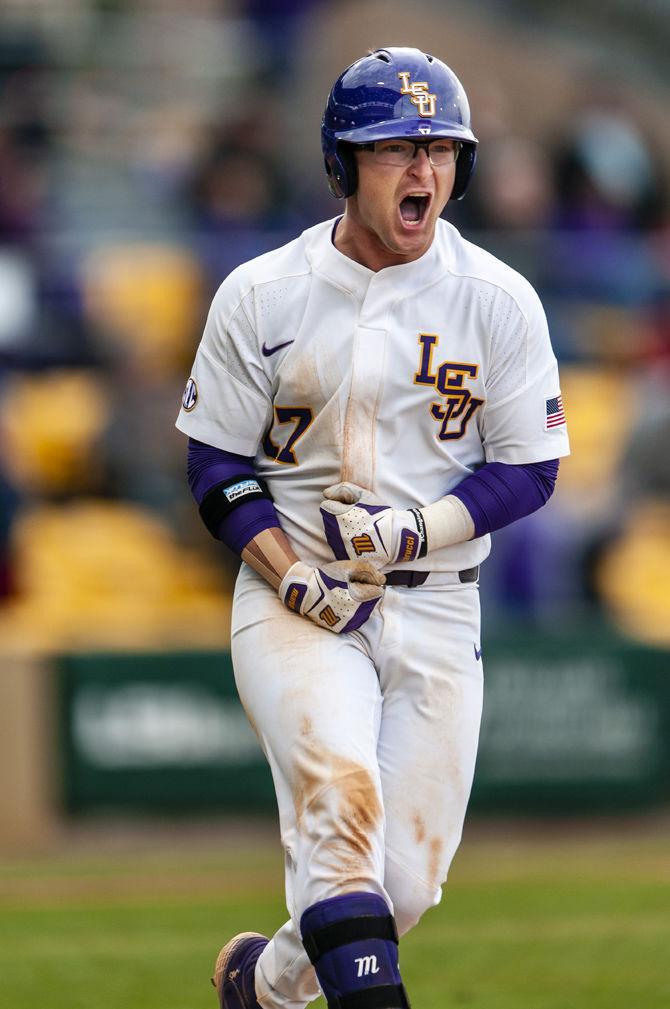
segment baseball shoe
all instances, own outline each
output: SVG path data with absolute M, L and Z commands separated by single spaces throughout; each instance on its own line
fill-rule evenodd
M 220 1009 L 261 1009 L 256 997 L 254 979 L 256 962 L 269 940 L 266 936 L 253 932 L 244 932 L 233 937 L 220 951 L 216 961 L 214 975 L 211 980 L 219 998 Z

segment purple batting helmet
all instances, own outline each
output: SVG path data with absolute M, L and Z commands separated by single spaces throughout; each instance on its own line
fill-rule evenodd
M 461 145 L 451 199 L 460 200 L 464 195 L 475 165 L 477 140 L 470 127 L 470 108 L 465 91 L 453 71 L 441 61 L 414 48 L 392 47 L 377 50 L 355 62 L 340 75 L 329 94 L 322 122 L 322 146 L 331 194 L 339 199 L 354 194 L 357 183 L 356 165 L 350 145 L 369 143 L 380 139 L 449 137 L 459 141 Z

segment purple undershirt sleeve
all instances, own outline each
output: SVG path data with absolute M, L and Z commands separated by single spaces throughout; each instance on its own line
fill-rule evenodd
M 255 476 L 253 457 L 248 457 L 228 452 L 189 438 L 188 443 L 187 477 L 190 489 L 199 506 L 207 493 L 220 483 L 238 476 Z M 270 527 L 280 527 L 280 523 L 272 500 L 263 499 L 250 501 L 241 505 L 223 519 L 217 531 L 217 537 L 234 552 L 239 555 L 250 540 L 260 532 Z
M 499 529 L 529 514 L 543 506 L 552 494 L 555 485 L 559 464 L 558 459 L 535 463 L 514 465 L 495 462 L 486 464 L 479 470 L 466 478 L 450 493 L 459 498 L 469 511 L 475 526 L 475 538 Z

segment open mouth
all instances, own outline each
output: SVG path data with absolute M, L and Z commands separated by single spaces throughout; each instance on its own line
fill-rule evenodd
M 424 218 L 430 202 L 430 194 L 417 192 L 408 194 L 400 203 L 399 208 L 401 219 L 406 226 L 415 227 L 421 224 Z

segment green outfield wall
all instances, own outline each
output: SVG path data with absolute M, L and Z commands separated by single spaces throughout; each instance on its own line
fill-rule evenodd
M 558 638 L 522 633 L 485 642 L 485 708 L 471 809 L 506 812 L 583 812 L 654 806 L 670 799 L 670 652 L 652 649 L 605 634 L 583 633 Z M 254 734 L 237 699 L 229 653 L 190 653 L 168 655 L 79 655 L 59 658 L 57 676 L 59 727 L 60 804 L 72 814 L 104 809 L 167 812 L 232 812 L 275 808 L 272 782 Z

